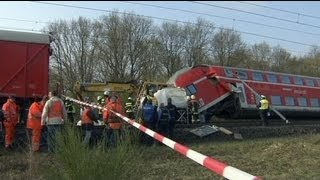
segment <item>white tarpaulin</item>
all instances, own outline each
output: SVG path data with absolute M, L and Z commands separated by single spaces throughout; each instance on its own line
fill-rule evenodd
M 172 104 L 173 104 L 178 108 L 187 108 L 187 96 L 185 90 L 181 88 L 167 87 L 168 88 L 164 88 L 156 92 L 154 95 L 156 98 L 158 102 L 158 105 L 159 107 L 161 103 L 164 103 L 165 107 L 167 104 L 167 99 L 170 98 L 172 99 Z

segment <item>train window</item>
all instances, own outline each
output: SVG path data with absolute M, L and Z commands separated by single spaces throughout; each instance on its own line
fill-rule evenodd
M 311 79 L 305 79 L 306 85 L 309 86 L 314 87 L 315 85 L 314 81 Z
M 311 97 L 310 102 L 311 107 L 319 107 L 319 102 L 318 98 L 312 98 Z
M 285 105 L 292 106 L 296 105 L 295 104 L 294 98 L 292 97 L 285 97 Z
M 298 102 L 299 106 L 307 106 L 307 99 L 304 97 L 298 97 L 297 100 L 298 98 Z
M 269 82 L 277 83 L 278 81 L 277 80 L 277 76 L 273 74 L 267 74 L 267 78 Z
M 225 68 L 225 73 L 227 77 L 233 77 L 233 74 L 232 69 L 228 68 Z
M 315 81 L 317 82 L 317 86 L 319 86 L 320 88 L 320 79 L 316 79 Z
M 298 85 L 303 85 L 303 82 L 301 77 L 294 77 L 294 83 Z
M 281 97 L 279 96 L 271 96 L 271 103 L 274 105 L 282 105 Z
M 195 86 L 192 84 L 193 85 L 189 85 L 187 88 L 191 95 L 196 94 L 197 91 Z
M 253 72 L 253 80 L 260 81 L 264 81 L 263 76 L 263 74 L 258 72 Z
M 280 76 L 281 81 L 286 84 L 291 84 L 291 82 L 289 76 Z
M 246 71 L 242 71 L 238 70 L 237 72 L 240 78 L 240 79 L 244 79 L 247 80 L 248 78 L 247 72 Z
M 187 96 L 191 96 L 191 94 L 187 88 L 185 88 L 186 94 Z

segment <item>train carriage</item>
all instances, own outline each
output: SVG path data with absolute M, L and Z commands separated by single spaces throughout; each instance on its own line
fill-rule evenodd
M 256 70 L 232 67 L 227 67 L 211 65 L 201 65 L 179 71 L 167 82 L 179 87 L 186 88 L 187 95 L 195 95 L 199 101 L 200 107 L 199 111 L 209 116 L 215 115 L 222 116 L 226 116 L 234 118 L 245 117 L 258 117 L 257 104 L 260 99 L 255 94 L 254 90 L 259 94 L 265 95 L 273 107 L 288 117 L 318 117 L 320 114 L 319 96 L 320 98 L 320 78 L 290 74 Z
M 37 96 L 42 96 L 48 94 L 49 80 L 49 59 L 51 52 L 50 43 L 51 39 L 49 34 L 35 33 L 14 31 L 0 30 L 0 103 L 0 108 L 7 99 L 8 95 L 15 95 L 17 103 L 21 108 L 22 121 L 25 121 L 27 117 L 27 112 L 30 105 L 32 97 Z

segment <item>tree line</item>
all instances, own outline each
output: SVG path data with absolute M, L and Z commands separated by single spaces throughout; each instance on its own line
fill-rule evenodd
M 313 76 L 320 76 L 320 49 L 317 45 L 310 49 L 309 54 L 302 57 L 295 56 L 280 46 L 272 47 L 265 42 L 249 45 L 244 42 L 239 33 L 230 29 L 216 28 L 213 23 L 205 19 L 199 18 L 194 22 L 187 23 L 169 22 L 156 23 L 151 19 L 136 15 L 112 13 L 108 15 L 104 15 L 94 20 L 83 17 L 69 21 L 61 20 L 50 23 L 45 30 L 52 32 L 54 37 L 52 45 L 53 52 L 50 62 L 50 68 L 51 86 L 57 82 L 62 82 L 66 91 L 71 92 L 76 81 L 84 83 L 114 81 L 124 82 L 132 80 L 158 81 L 165 82 L 177 71 L 183 68 L 203 64 L 209 64 L 247 68 Z

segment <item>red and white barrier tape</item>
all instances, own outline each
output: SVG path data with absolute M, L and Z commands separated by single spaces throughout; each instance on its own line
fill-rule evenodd
M 172 140 L 161 135 L 132 120 L 118 113 L 111 110 L 109 110 L 113 113 L 141 131 L 147 134 L 157 140 L 185 156 L 200 164 L 205 167 L 218 174 L 228 179 L 233 180 L 260 180 L 263 178 L 256 176 L 254 176 L 243 171 L 228 165 L 212 158 L 204 155 L 193 150 L 185 146 L 173 141 Z M 66 98 L 79 104 L 84 105 L 90 106 L 94 108 L 103 109 L 103 107 L 86 103 L 69 97 L 66 97 Z

